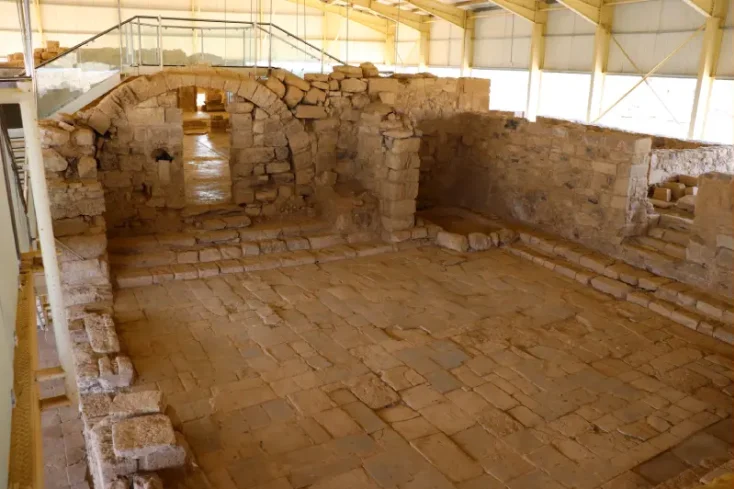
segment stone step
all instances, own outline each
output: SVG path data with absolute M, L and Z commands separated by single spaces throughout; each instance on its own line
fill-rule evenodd
M 347 235 L 333 234 L 316 234 L 300 236 L 282 236 L 278 238 L 266 239 L 269 235 L 250 234 L 246 237 L 256 238 L 252 241 L 232 242 L 231 241 L 187 243 L 191 246 L 179 246 L 168 248 L 147 249 L 143 251 L 122 253 L 110 253 L 109 258 L 111 267 L 115 270 L 130 268 L 144 268 L 182 264 L 208 263 L 224 260 L 304 250 L 316 250 L 346 244 L 357 244 L 373 241 L 377 238 L 371 233 L 356 233 Z
M 681 231 L 686 232 L 690 232 L 693 226 L 693 221 L 692 217 L 687 217 L 677 213 L 660 213 L 658 224 L 659 227 Z
M 631 241 L 643 247 L 660 252 L 674 258 L 674 259 L 685 260 L 686 256 L 686 250 L 684 246 L 666 241 L 650 236 L 638 236 L 631 239 Z
M 690 238 L 690 233 L 673 229 L 659 227 L 648 229 L 648 236 L 665 242 L 684 247 L 686 247 Z
M 328 222 L 317 220 L 278 222 L 260 223 L 245 227 L 214 229 L 191 228 L 181 233 L 112 238 L 108 242 L 108 251 L 112 254 L 129 254 L 142 253 L 164 249 L 173 250 L 201 245 L 220 244 L 225 243 L 230 244 L 277 239 L 327 233 L 331 227 Z
M 206 278 L 223 274 L 247 272 L 322 263 L 352 258 L 369 256 L 401 250 L 406 246 L 419 246 L 421 243 L 414 242 L 406 244 L 391 244 L 375 241 L 359 243 L 334 245 L 318 249 L 290 251 L 196 263 L 183 263 L 161 266 L 155 266 L 144 268 L 132 268 L 120 270 L 115 273 L 115 283 L 118 288 L 126 288 L 150 285 L 172 280 L 191 280 L 199 278 Z
M 734 316 L 731 303 L 712 297 L 684 284 L 645 271 L 576 245 L 527 232 L 520 232 L 520 241 L 506 248 L 509 252 L 619 299 L 636 303 L 687 327 L 730 344 L 734 344 Z

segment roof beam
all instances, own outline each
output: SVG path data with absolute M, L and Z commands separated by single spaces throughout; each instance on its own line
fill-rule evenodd
M 723 28 L 728 8 L 728 0 L 715 0 L 711 11 L 713 15 L 707 18 L 699 60 L 699 66 L 697 76 L 697 83 L 694 94 L 694 101 L 690 121 L 688 137 L 694 139 L 702 139 L 708 114 L 711 91 L 722 46 Z
M 581 0 L 558 0 L 558 2 L 582 17 L 589 22 L 595 25 L 599 25 L 602 21 L 602 12 L 601 12 L 603 3 L 602 0 L 591 0 L 587 1 Z
M 693 8 L 701 14 L 707 17 L 715 16 L 715 9 L 717 2 L 716 0 L 682 0 L 687 4 Z
M 395 22 L 397 22 L 419 31 L 423 31 L 430 30 L 430 25 L 424 22 L 424 16 L 398 9 L 400 8 L 387 5 L 371 0 L 346 0 L 352 5 L 364 8 L 372 11 Z
M 467 15 L 467 11 L 461 9 L 451 5 L 442 2 L 438 0 L 405 0 L 405 2 L 418 8 L 434 16 L 446 21 L 463 29 L 466 25 Z
M 385 36 L 389 34 L 389 21 L 385 19 L 372 15 L 353 10 L 350 10 L 348 16 L 349 20 L 353 21 L 379 32 Z M 335 14 L 347 18 L 347 8 L 343 6 L 339 6 L 325 3 L 318 0 L 287 0 L 293 3 L 299 4 L 316 9 L 322 12 Z
M 542 13 L 538 8 L 538 3 L 533 0 L 491 0 L 491 2 L 505 10 L 521 17 L 533 23 L 537 22 L 541 19 Z

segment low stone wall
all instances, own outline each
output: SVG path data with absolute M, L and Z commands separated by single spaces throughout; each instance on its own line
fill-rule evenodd
M 609 251 L 626 236 L 637 233 L 646 223 L 647 172 L 651 142 L 649 137 L 545 118 L 532 123 L 505 113 L 494 112 L 486 114 L 465 114 L 446 120 L 424 121 L 419 127 L 423 132 L 420 203 L 424 205 L 444 205 L 465 207 L 533 225 L 541 230 L 584 243 L 593 248 Z
M 105 212 L 105 196 L 102 184 L 97 180 L 99 149 L 94 131 L 82 122 L 71 117 L 58 121 L 44 121 L 41 126 L 41 140 L 54 232 L 58 247 L 62 291 L 73 352 L 90 474 L 96 489 L 139 487 L 160 487 L 160 480 L 153 473 L 139 474 L 139 470 L 148 472 L 185 464 L 186 452 L 174 433 L 171 420 L 162 413 L 163 403 L 159 392 L 125 393 L 133 385 L 134 371 L 131 359 L 123 353 L 112 317 L 112 295 L 108 263 Z
M 703 146 L 692 149 L 652 149 L 649 176 L 649 184 L 652 185 L 670 180 L 679 175 L 686 175 L 695 177 L 710 172 L 734 173 L 734 146 Z
M 734 175 L 715 172 L 699 176 L 699 189 L 696 199 L 695 217 L 690 239 L 686 251 L 686 256 L 688 260 L 704 266 L 708 273 L 707 279 L 712 289 L 730 298 L 734 292 Z

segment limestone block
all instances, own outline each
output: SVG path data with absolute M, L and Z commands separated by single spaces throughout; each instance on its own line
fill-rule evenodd
M 163 489 L 163 482 L 157 474 L 134 474 L 133 477 L 133 489 Z M 141 469 L 144 470 L 157 470 L 155 469 Z
M 103 135 L 108 131 L 111 124 L 111 120 L 109 116 L 105 114 L 100 110 L 93 110 L 87 122 L 90 127 L 95 130 L 98 134 Z
M 677 182 L 666 182 L 661 185 L 661 187 L 671 189 L 671 195 L 673 200 L 677 200 L 685 195 L 685 184 Z
M 326 99 L 326 94 L 324 91 L 314 87 L 312 87 L 305 95 L 303 99 L 303 103 L 311 105 L 315 105 L 319 103 L 323 103 Z
M 56 150 L 48 148 L 49 149 L 42 149 L 42 154 L 45 167 L 47 171 L 56 172 L 61 172 L 66 170 L 68 166 L 68 161 L 60 154 Z
M 117 394 L 112 402 L 108 407 L 108 411 L 110 416 L 117 419 L 123 419 L 142 415 L 162 413 L 165 407 L 161 391 L 139 391 L 137 392 L 125 393 Z
M 394 217 L 401 216 L 406 216 L 415 214 L 416 208 L 416 203 L 415 199 L 404 199 L 406 200 L 382 201 L 380 203 L 381 214 Z
M 129 357 L 123 355 L 119 355 L 112 359 L 108 357 L 102 357 L 98 359 L 99 378 L 101 386 L 106 390 L 113 390 L 123 387 L 127 387 L 131 385 L 134 377 L 134 371 L 132 363 Z
M 326 110 L 320 106 L 298 105 L 296 108 L 295 117 L 299 119 L 322 119 L 327 117 Z
M 380 217 L 382 226 L 383 229 L 387 231 L 392 232 L 404 230 L 412 228 L 414 226 L 415 222 L 414 216 L 411 214 L 409 215 L 397 215 L 393 216 L 387 215 L 383 215 Z
M 39 126 L 42 147 L 58 146 L 62 146 L 70 141 L 70 134 L 66 131 L 56 126 L 56 125 L 43 124 Z
M 329 79 L 329 75 L 327 74 L 315 73 L 307 73 L 303 76 L 305 80 L 310 82 L 315 81 L 328 81 Z
M 308 168 L 306 169 L 297 171 L 296 173 L 295 180 L 297 185 L 305 185 L 309 184 L 313 181 L 315 174 L 314 168 Z
M 685 191 L 685 195 L 694 195 L 694 196 L 698 194 L 698 187 L 694 186 L 692 187 L 686 187 Z
M 270 106 L 278 99 L 275 93 L 261 84 L 257 84 L 257 86 L 253 94 L 249 98 L 249 100 L 259 107 L 265 108 Z
M 672 196 L 672 192 L 670 188 L 659 187 L 655 187 L 653 193 L 653 198 L 657 200 L 666 201 L 666 202 L 670 201 Z
M 240 182 L 234 182 L 232 189 L 232 193 L 234 202 L 238 205 L 245 204 L 250 204 L 254 202 L 255 198 L 255 193 L 248 182 L 244 181 Z
M 289 146 L 294 155 L 301 152 L 305 149 L 310 145 L 310 137 L 308 133 L 304 131 L 291 135 L 288 140 Z
M 342 72 L 335 71 L 328 75 L 328 80 L 333 80 L 340 81 L 346 78 L 346 74 Z
M 373 63 L 369 62 L 365 62 L 360 64 L 360 68 L 362 69 L 362 76 L 366 78 L 373 77 L 379 77 L 379 71 Z
M 286 92 L 286 88 L 284 84 L 276 78 L 272 77 L 267 79 L 266 83 L 266 87 L 270 89 L 277 96 L 282 98 Z
M 176 441 L 176 445 L 169 447 L 162 448 L 138 460 L 140 470 L 151 471 L 155 471 L 175 467 L 183 466 L 186 462 L 187 452 L 185 447 L 187 446 L 184 438 L 179 432 L 174 432 Z
M 60 261 L 64 262 L 69 261 L 91 259 L 96 258 L 105 253 L 107 248 L 106 234 L 100 233 L 98 234 L 88 234 L 59 238 L 59 241 L 64 245 L 60 247 Z
M 276 132 L 267 132 L 269 133 L 254 136 L 253 142 L 255 146 L 276 147 L 283 147 L 287 146 L 288 142 L 285 135 L 281 130 Z
M 687 212 L 695 213 L 696 201 L 697 195 L 684 195 L 678 199 L 676 203 L 676 207 Z
M 476 232 L 474 233 L 470 233 L 468 236 L 469 245 L 471 249 L 479 251 L 487 250 L 493 246 L 493 241 L 487 234 L 481 233 Z
M 290 108 L 294 107 L 301 102 L 304 96 L 304 91 L 297 87 L 292 85 L 289 85 L 283 98 L 284 103 Z
M 109 419 L 104 419 L 95 425 L 89 432 L 89 445 L 92 453 L 90 458 L 95 462 L 91 464 L 90 468 L 96 476 L 95 479 L 101 481 L 111 481 L 118 477 L 135 473 L 138 469 L 138 464 L 136 460 L 126 458 L 117 456 L 114 451 L 111 422 Z
M 277 188 L 271 188 L 269 189 L 260 189 L 255 192 L 255 200 L 262 202 L 270 202 L 274 201 L 277 197 Z
M 286 71 L 283 82 L 287 85 L 292 86 L 299 89 L 304 92 L 310 90 L 310 85 L 309 81 L 303 79 L 291 73 Z
M 139 459 L 165 449 L 173 447 L 176 443 L 175 435 L 171 421 L 167 416 L 160 414 L 156 414 L 124 419 L 112 423 L 112 439 L 115 456 Z
M 368 92 L 371 94 L 382 92 L 386 92 L 397 93 L 399 89 L 399 80 L 395 78 L 370 78 L 368 81 Z
M 332 72 L 332 78 L 335 73 L 341 73 L 349 77 L 355 78 L 359 78 L 363 76 L 363 72 L 361 68 L 357 66 L 343 65 L 337 65 L 333 67 L 334 74 Z
M 83 416 L 87 418 L 101 418 L 108 415 L 110 406 L 112 401 L 108 394 L 100 393 L 96 393 L 92 394 L 88 394 L 80 396 L 80 411 Z
M 85 328 L 91 346 L 94 351 L 98 353 L 114 353 L 119 351 L 119 341 L 115 330 L 115 326 L 111 316 L 107 314 L 91 314 L 83 318 Z
M 79 127 L 71 133 L 71 138 L 74 144 L 81 146 L 95 146 L 95 136 L 92 130 L 88 128 L 84 127 Z
M 392 152 L 397 154 L 408 153 L 416 153 L 420 150 L 421 139 L 417 137 L 409 137 L 411 138 L 397 139 L 393 140 L 390 148 Z
M 396 102 L 397 96 L 396 98 L 397 93 L 387 92 L 380 92 L 379 95 L 379 99 L 382 104 L 390 105 L 394 105 Z
M 328 82 L 314 81 L 310 83 L 313 88 L 317 88 L 321 90 L 328 91 L 330 87 L 330 86 Z
M 688 187 L 694 187 L 698 186 L 698 180 L 699 180 L 697 176 L 682 175 L 678 175 L 678 182 L 683 184 Z
M 274 156 L 274 148 L 270 147 L 258 147 L 254 148 L 249 148 L 243 149 L 238 152 L 238 161 L 243 161 L 251 163 L 265 163 L 273 160 Z
M 356 78 L 348 78 L 340 82 L 341 91 L 351 93 L 359 93 L 367 91 L 367 84 L 366 82 Z
M 82 156 L 77 163 L 77 169 L 80 179 L 97 179 L 97 163 L 96 159 L 90 156 Z
M 266 164 L 266 173 L 271 174 L 283 173 L 290 171 L 290 163 L 287 161 L 277 161 L 279 162 L 274 162 Z
M 469 243 L 467 237 L 459 234 L 443 231 L 439 231 L 436 237 L 436 241 L 438 246 L 460 252 L 466 252 L 469 248 Z

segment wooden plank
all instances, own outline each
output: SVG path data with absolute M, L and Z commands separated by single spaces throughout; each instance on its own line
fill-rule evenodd
M 15 396 L 15 407 L 12 412 L 11 425 L 9 470 L 8 483 L 9 487 L 18 487 L 40 489 L 44 488 L 41 426 L 37 384 L 32 377 L 38 366 L 38 350 L 36 328 L 35 303 L 32 272 L 27 271 L 29 260 L 22 260 L 16 318 L 16 332 L 17 344 L 15 349 L 13 366 L 14 370 L 13 389 Z
M 71 400 L 65 395 L 57 396 L 40 400 L 38 404 L 40 409 L 40 411 L 44 411 L 57 408 L 71 405 Z
M 35 378 L 36 382 L 42 382 L 56 379 L 65 377 L 65 373 L 62 368 L 62 367 L 59 366 L 37 370 L 35 373 Z

